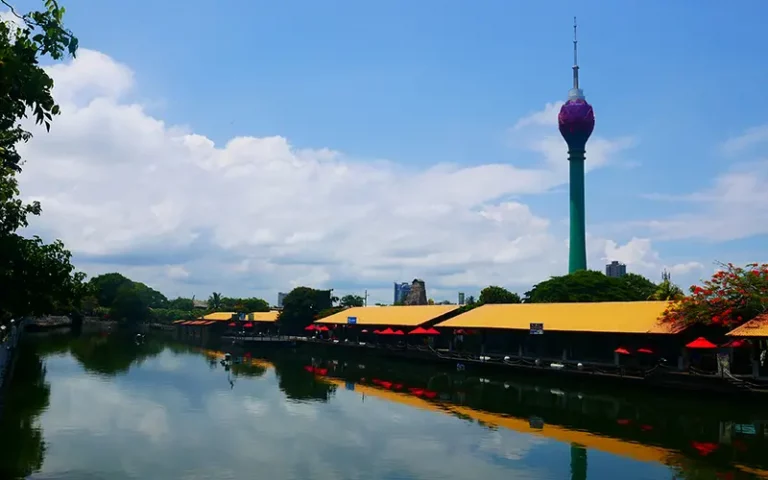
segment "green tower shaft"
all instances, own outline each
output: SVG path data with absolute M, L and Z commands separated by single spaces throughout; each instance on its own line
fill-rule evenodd
M 587 269 L 585 213 L 585 177 L 584 173 L 585 157 L 585 150 L 569 150 L 570 192 L 569 191 L 570 207 L 569 273 Z

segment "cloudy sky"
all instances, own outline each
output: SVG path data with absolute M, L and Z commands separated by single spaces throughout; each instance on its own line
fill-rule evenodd
M 579 2 L 510 2 L 506 1 L 272 2 L 233 0 L 225 7 L 196 0 L 145 3 L 66 1 L 67 21 L 83 45 L 76 60 L 49 67 L 63 112 L 48 134 L 41 132 L 21 151 L 27 161 L 21 181 L 24 195 L 41 201 L 45 212 L 29 229 L 49 239 L 62 238 L 88 275 L 118 271 L 173 295 L 207 297 L 213 290 L 232 295 L 259 295 L 275 303 L 276 293 L 300 285 L 335 288 L 339 294 L 370 292 L 370 301 L 392 301 L 392 282 L 424 278 L 430 298 L 455 300 L 459 290 L 472 294 L 492 283 L 523 293 L 535 282 L 567 272 L 567 148 L 556 130 L 556 112 L 571 83 L 571 16 L 579 14 L 582 85 L 597 114 L 597 127 L 587 149 L 587 226 L 590 268 L 601 269 L 608 260 L 624 261 L 630 270 L 657 280 L 665 267 L 684 287 L 711 273 L 717 260 L 741 263 L 765 260 L 768 235 L 768 162 L 763 154 L 768 143 L 768 121 L 758 103 L 768 84 L 768 70 L 762 63 L 765 2 Z M 38 4 L 29 0 L 18 5 L 22 9 Z

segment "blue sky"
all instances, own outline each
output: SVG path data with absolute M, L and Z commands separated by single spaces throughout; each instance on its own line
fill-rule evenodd
M 678 268 L 682 284 L 710 274 L 713 260 L 741 262 L 765 259 L 766 228 L 753 226 L 768 216 L 768 205 L 733 203 L 740 210 L 738 222 L 715 200 L 717 180 L 736 171 L 740 182 L 766 175 L 760 147 L 768 132 L 760 130 L 747 142 L 742 135 L 767 123 L 759 100 L 768 84 L 768 68 L 759 60 L 763 54 L 762 20 L 768 15 L 768 4 L 762 1 L 636 2 L 389 1 L 385 2 L 235 1 L 224 4 L 196 1 L 163 1 L 151 6 L 135 2 L 92 2 L 68 0 L 67 22 L 85 49 L 100 52 L 134 72 L 130 87 L 119 93 L 121 105 L 141 105 L 144 115 L 212 140 L 220 150 L 234 137 L 284 137 L 293 151 L 330 149 L 357 165 L 373 165 L 384 159 L 399 176 L 427 171 L 436 165 L 469 168 L 497 164 L 526 168 L 542 164 L 541 152 L 532 151 L 528 142 L 558 134 L 554 125 L 541 123 L 534 131 L 514 132 L 516 122 L 564 99 L 570 86 L 572 17 L 578 14 L 582 86 L 597 115 L 595 136 L 614 146 L 604 163 L 587 175 L 587 215 L 589 236 L 615 242 L 618 248 L 636 238 L 651 241 L 652 258 L 620 258 L 641 273 L 656 277 L 662 268 L 698 263 L 702 268 Z M 389 298 L 385 283 L 421 276 L 433 281 L 441 295 L 453 297 L 457 288 L 469 291 L 506 278 L 521 267 L 514 265 L 445 282 L 430 277 L 429 266 L 387 261 L 387 269 L 357 282 L 345 280 L 351 275 L 327 270 L 306 280 L 354 290 L 368 286 Z M 561 244 L 567 235 L 567 183 L 559 182 L 531 193 L 516 188 L 468 207 L 469 211 L 509 200 L 526 205 L 534 216 L 549 220 L 548 235 Z M 207 267 L 179 266 L 192 275 L 179 279 L 165 278 L 159 271 L 135 270 L 135 274 L 174 293 L 190 290 L 179 282 L 198 280 Z M 92 273 L 122 267 L 120 262 L 93 260 L 93 256 L 123 254 L 105 244 L 101 249 L 75 248 Z M 269 296 L 307 277 L 293 273 L 271 286 L 249 286 Z M 612 255 L 600 247 L 589 259 L 594 269 Z M 77 244 L 76 236 L 50 226 L 51 233 Z M 561 262 L 539 271 L 539 277 L 560 272 Z M 742 138 L 739 148 L 723 151 L 726 141 Z M 694 197 L 659 200 L 650 194 Z M 159 260 L 159 270 L 179 265 Z M 251 272 L 256 276 L 275 275 L 273 270 Z M 372 261 L 358 269 L 379 267 L 382 262 Z M 44 198 L 54 198 L 52 192 L 34 192 Z M 525 290 L 513 280 L 505 282 L 512 288 Z M 440 249 L 441 253 L 454 256 L 458 250 Z M 217 288 L 214 280 L 205 281 L 205 287 Z M 567 165 L 564 143 L 561 166 Z M 225 223 L 208 228 L 235 228 Z M 701 226 L 709 217 L 714 226 Z

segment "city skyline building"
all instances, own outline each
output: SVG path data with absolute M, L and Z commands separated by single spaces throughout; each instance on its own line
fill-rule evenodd
M 394 293 L 393 304 L 400 304 L 404 302 L 411 290 L 411 284 L 406 282 L 394 282 Z
M 282 308 L 283 308 L 283 304 L 285 297 L 289 294 L 282 292 L 278 292 L 277 301 L 277 307 Z
M 569 273 L 587 269 L 586 242 L 585 187 L 584 169 L 586 144 L 594 129 L 595 121 L 593 107 L 586 101 L 584 93 L 579 84 L 578 46 L 576 18 L 574 16 L 574 26 L 573 53 L 574 57 L 573 72 L 573 85 L 568 94 L 568 99 L 561 108 L 558 117 L 559 130 L 568 147 L 569 173 L 569 206 L 570 212 Z
M 605 275 L 609 277 L 615 278 L 619 278 L 626 275 L 626 265 L 617 261 L 613 261 L 608 264 L 606 264 L 605 269 Z

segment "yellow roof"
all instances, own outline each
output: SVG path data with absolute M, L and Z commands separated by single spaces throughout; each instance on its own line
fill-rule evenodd
M 531 323 L 542 323 L 544 332 L 553 331 L 619 333 L 647 333 L 670 334 L 680 330 L 665 324 L 660 324 L 659 319 L 670 303 L 662 301 L 634 302 L 566 303 L 516 304 L 490 304 L 479 307 L 440 323 L 435 327 L 464 328 L 487 328 L 529 330 Z
M 417 326 L 457 309 L 458 305 L 423 305 L 421 306 L 387 306 L 353 307 L 319 320 L 315 323 L 338 324 L 349 324 L 348 317 L 356 317 L 356 325 Z
M 744 337 L 768 337 L 768 313 L 759 316 L 747 322 L 726 334 L 727 336 Z
M 247 315 L 247 320 L 253 322 L 265 322 L 274 323 L 277 319 L 280 311 L 270 311 L 268 312 L 252 312 Z
M 221 321 L 228 321 L 233 318 L 233 317 L 237 313 L 233 312 L 214 312 L 216 313 L 211 313 L 202 317 L 200 317 L 204 320 Z

